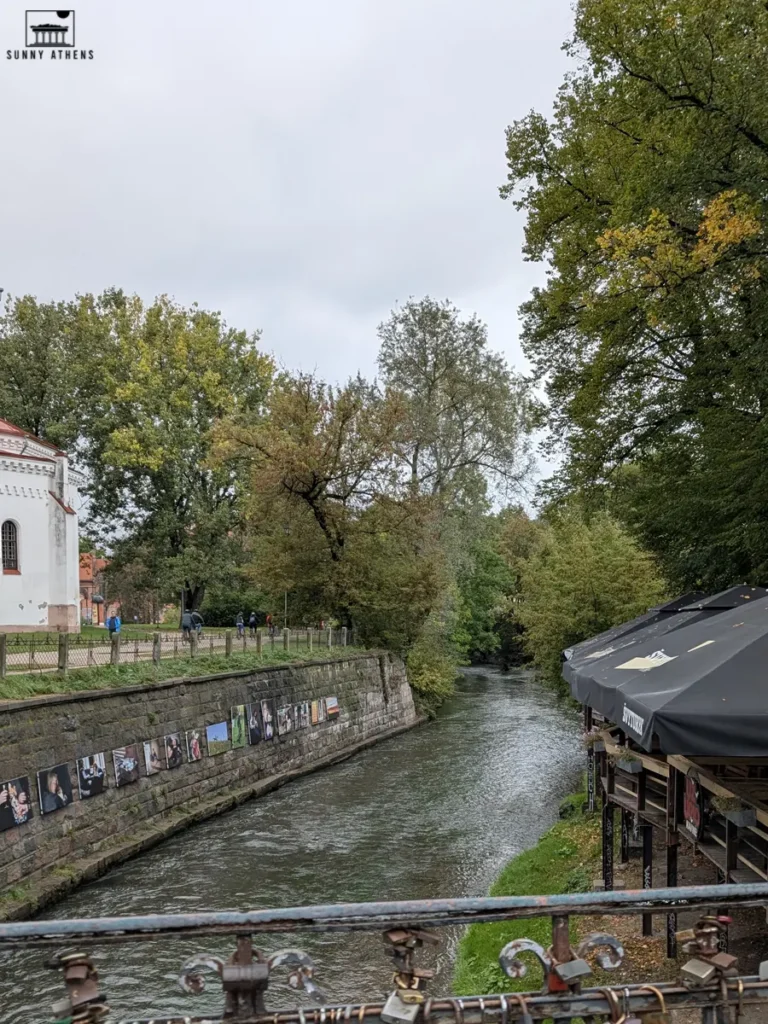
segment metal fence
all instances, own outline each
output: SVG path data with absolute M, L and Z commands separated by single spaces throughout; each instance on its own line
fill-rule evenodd
M 353 630 L 304 628 L 269 632 L 265 630 L 247 631 L 241 636 L 232 631 L 204 631 L 185 636 L 180 632 L 148 631 L 144 633 L 128 632 L 98 637 L 61 633 L 14 635 L 0 634 L 0 679 L 10 673 L 65 671 L 107 665 L 115 666 L 148 661 L 158 663 L 163 660 L 193 658 L 201 656 L 226 658 L 239 653 L 249 653 L 264 657 L 278 651 L 301 653 L 317 652 L 319 657 L 325 651 L 354 645 L 356 638 Z
M 63 974 L 62 999 L 52 1006 L 57 1019 L 97 1023 L 109 1016 L 108 992 L 103 992 L 93 960 L 84 950 L 91 946 L 131 942 L 168 942 L 177 939 L 233 935 L 235 950 L 227 960 L 203 953 L 180 964 L 179 984 L 187 993 L 198 994 L 205 988 L 203 971 L 213 972 L 223 992 L 221 1016 L 205 1015 L 204 1020 L 270 1021 L 274 1024 L 314 1024 L 382 1021 L 386 1024 L 512 1024 L 554 1019 L 558 1024 L 598 1019 L 651 1024 L 670 1020 L 669 1013 L 683 1008 L 705 1024 L 725 1024 L 754 1008 L 757 1021 L 768 1015 L 768 962 L 761 964 L 757 975 L 739 976 L 735 957 L 717 950 L 718 916 L 704 916 L 679 936 L 690 959 L 680 967 L 677 980 L 655 983 L 646 980 L 612 987 L 600 979 L 595 987 L 585 987 L 594 975 L 619 968 L 626 957 L 621 942 L 603 931 L 585 935 L 576 949 L 571 948 L 570 918 L 576 915 L 625 915 L 674 910 L 700 912 L 727 902 L 730 908 L 768 905 L 768 883 L 749 885 L 708 886 L 626 892 L 331 905 L 244 912 L 222 912 L 92 919 L 0 923 L 0 951 L 37 947 L 49 950 L 39 966 L 58 966 Z M 428 992 L 433 972 L 416 965 L 422 946 L 439 946 L 441 938 L 431 930 L 439 927 L 536 918 L 551 916 L 552 940 L 548 950 L 528 939 L 514 939 L 497 952 L 502 975 L 515 980 L 526 976 L 525 958 L 537 962 L 544 974 L 541 990 L 446 999 Z M 386 954 L 395 962 L 394 989 L 385 1002 L 340 1004 L 321 992 L 312 959 L 298 948 L 271 953 L 253 948 L 254 936 L 270 937 L 276 933 L 360 931 L 383 931 Z M 265 998 L 272 973 L 287 966 L 291 987 L 304 989 L 316 1005 L 267 1009 Z M 34 1001 L 35 976 L 26 966 L 28 1002 Z M 200 1017 L 161 1016 L 165 1024 L 199 1021 Z M 68 950 L 49 961 L 50 948 L 65 944 Z

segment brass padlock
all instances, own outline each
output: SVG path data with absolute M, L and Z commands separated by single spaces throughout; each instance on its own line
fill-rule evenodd
M 659 1002 L 659 1009 L 646 1014 L 642 1018 L 644 1024 L 670 1024 L 671 1017 L 667 1009 L 664 994 L 656 986 L 646 985 L 642 987 L 656 996 Z

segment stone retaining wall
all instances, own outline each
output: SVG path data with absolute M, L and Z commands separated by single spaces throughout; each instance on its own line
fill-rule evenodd
M 419 721 L 403 663 L 389 655 L 365 654 L 328 662 L 305 663 L 110 690 L 58 695 L 14 702 L 0 702 L 0 782 L 29 775 L 35 814 L 30 822 L 0 833 L 0 918 L 19 918 L 37 909 L 85 879 L 96 877 L 109 867 L 187 826 L 313 769 L 341 759 L 379 739 L 415 725 Z M 146 777 L 143 756 L 139 781 L 116 789 L 111 750 L 180 732 L 228 720 L 233 706 L 272 697 L 278 706 L 336 696 L 340 706 L 339 717 L 260 743 L 188 763 L 185 749 L 183 766 Z M 68 761 L 75 799 L 69 807 L 41 816 L 36 772 Z M 102 751 L 107 758 L 107 791 L 84 801 L 78 799 L 75 760 Z

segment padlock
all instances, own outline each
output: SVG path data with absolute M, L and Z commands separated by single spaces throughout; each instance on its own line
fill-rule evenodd
M 588 963 L 582 959 L 574 959 L 554 966 L 554 973 L 564 982 L 569 985 L 573 984 L 583 977 L 591 975 L 592 971 Z
M 737 957 L 729 953 L 721 952 L 709 958 L 709 962 L 716 967 L 718 971 L 727 976 L 732 976 L 737 973 L 735 969 L 737 962 Z
M 530 1012 L 525 998 L 519 994 L 515 993 L 509 995 L 508 998 L 516 1001 L 520 1008 L 521 1012 L 520 1016 L 517 1020 L 516 1024 L 534 1024 L 533 1018 Z
M 386 1024 L 414 1024 L 419 1014 L 421 1007 L 419 1003 L 405 1004 L 401 999 L 399 993 L 396 991 L 391 993 L 383 1008 L 380 1016 L 382 1021 Z
M 667 1009 L 664 994 L 657 987 L 650 985 L 644 985 L 643 988 L 655 995 L 659 1002 L 659 1009 L 650 1012 L 643 1015 L 642 1024 L 670 1024 L 670 1015 Z
M 698 959 L 692 959 L 685 964 L 681 969 L 681 977 L 684 985 L 691 987 L 706 985 L 714 977 L 717 972 L 716 967 L 709 963 Z

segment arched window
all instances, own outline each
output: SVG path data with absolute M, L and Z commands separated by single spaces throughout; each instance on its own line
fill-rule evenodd
M 0 534 L 0 542 L 2 554 L 2 567 L 4 572 L 19 572 L 18 532 L 17 526 L 13 521 L 8 520 L 3 522 Z

